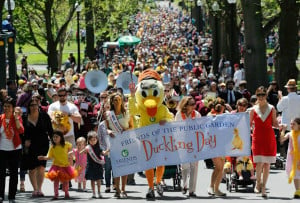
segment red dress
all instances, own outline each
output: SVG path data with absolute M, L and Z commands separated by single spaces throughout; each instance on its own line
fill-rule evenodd
M 274 131 L 272 127 L 272 112 L 274 108 L 272 105 L 268 104 L 268 106 L 265 113 L 260 112 L 258 105 L 255 105 L 254 108 L 253 120 L 254 122 L 254 129 L 252 137 L 252 143 L 253 161 L 256 163 L 262 162 L 263 163 L 275 163 L 276 159 L 276 140 Z

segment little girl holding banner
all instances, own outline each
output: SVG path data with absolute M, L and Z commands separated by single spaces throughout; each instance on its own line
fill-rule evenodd
M 88 142 L 88 144 L 85 149 L 80 152 L 81 153 L 87 153 L 87 165 L 85 175 L 86 180 L 91 180 L 91 185 L 93 193 L 93 194 L 92 198 L 96 198 L 95 185 L 96 182 L 97 184 L 98 194 L 98 198 L 102 198 L 100 191 L 101 181 L 102 178 L 103 180 L 103 169 L 102 165 L 105 163 L 103 155 L 107 155 L 108 151 L 103 151 L 100 147 L 97 134 L 95 131 L 90 131 L 87 136 Z

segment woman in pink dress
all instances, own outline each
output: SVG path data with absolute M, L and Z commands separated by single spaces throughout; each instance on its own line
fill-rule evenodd
M 250 126 L 254 126 L 253 130 L 252 139 L 252 144 L 253 160 L 256 165 L 256 182 L 255 193 L 262 193 L 262 197 L 267 198 L 266 189 L 266 185 L 269 174 L 270 166 L 271 163 L 275 163 L 276 159 L 276 140 L 274 132 L 272 127 L 279 127 L 276 117 L 276 111 L 274 106 L 270 105 L 267 101 L 266 89 L 262 86 L 256 90 L 257 101 L 255 106 L 254 105 L 250 113 Z M 261 180 L 261 176 L 263 173 L 262 182 Z

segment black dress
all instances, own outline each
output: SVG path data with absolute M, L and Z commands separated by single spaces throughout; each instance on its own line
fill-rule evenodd
M 21 168 L 25 170 L 29 169 L 30 170 L 34 169 L 37 167 L 42 166 L 46 167 L 46 161 L 41 161 L 36 158 L 40 155 L 46 156 L 48 152 L 49 146 L 49 139 L 51 135 L 52 137 L 53 131 L 51 120 L 48 114 L 43 112 L 39 112 L 39 116 L 36 125 L 35 125 L 30 122 L 29 122 L 27 118 L 24 121 L 24 130 L 25 128 L 24 136 L 24 140 L 30 140 L 31 144 L 28 150 L 24 150 L 25 152 L 23 155 Z
M 103 179 L 103 166 L 94 161 L 89 154 L 88 152 L 87 154 L 87 165 L 85 173 L 85 176 L 86 180 L 94 180 L 92 181 Z M 94 151 L 94 152 L 98 157 L 100 160 L 100 154 L 101 154 L 103 150 L 100 147 L 98 143 L 93 146 L 91 144 L 90 147 L 92 147 Z

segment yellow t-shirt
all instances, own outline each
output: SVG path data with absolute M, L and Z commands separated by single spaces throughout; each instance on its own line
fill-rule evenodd
M 54 146 L 52 145 L 49 150 L 48 153 L 48 157 L 53 159 L 53 165 L 61 167 L 65 167 L 69 166 L 68 153 L 72 148 L 72 144 L 66 141 L 64 146 L 58 145 Z

